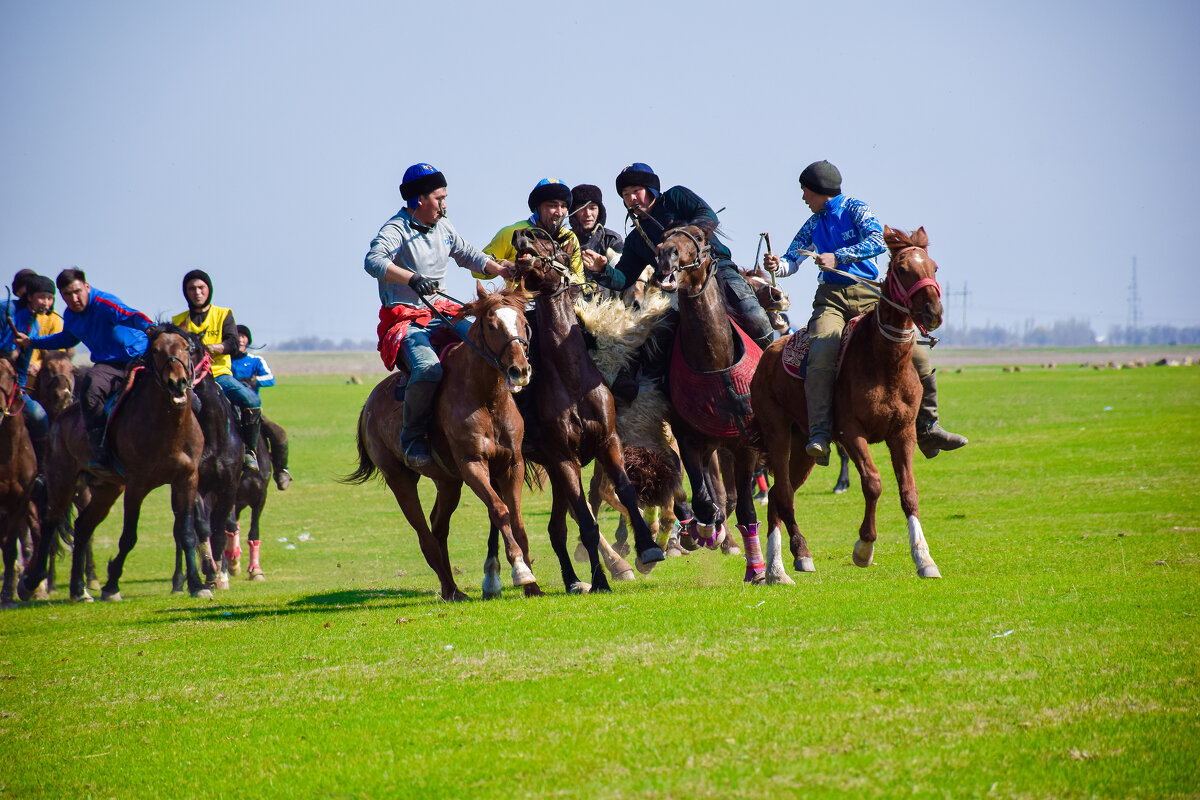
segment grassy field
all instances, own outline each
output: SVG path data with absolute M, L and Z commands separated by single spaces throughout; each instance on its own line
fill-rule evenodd
M 265 394 L 267 413 L 287 426 L 293 441 L 293 488 L 271 496 L 265 517 L 263 562 L 269 581 L 252 585 L 240 577 L 211 603 L 168 595 L 172 550 L 167 494 L 155 492 L 142 515 L 141 539 L 125 571 L 123 604 L 68 605 L 62 598 L 0 614 L 0 795 L 18 797 L 896 797 L 1200 797 L 1200 658 L 1200 466 L 1200 368 L 1002 372 L 993 367 L 941 374 L 943 419 L 972 440 L 969 448 L 916 464 L 924 529 L 944 580 L 916 579 L 892 476 L 885 474 L 875 565 L 863 571 L 849 562 L 862 505 L 858 493 L 832 496 L 833 471 L 821 470 L 797 500 L 819 570 L 791 587 L 744 587 L 742 559 L 705 552 L 663 563 L 652 575 L 604 596 L 565 596 L 546 536 L 547 498 L 526 493 L 525 515 L 545 599 L 526 600 L 508 587 L 501 601 L 442 605 L 433 576 L 388 493 L 378 484 L 350 488 L 335 481 L 353 467 L 353 423 L 369 389 L 332 375 L 291 378 Z M 487 520 L 473 497 L 459 511 L 450 544 L 463 589 L 478 599 Z M 98 532 L 97 561 L 115 552 L 120 510 Z

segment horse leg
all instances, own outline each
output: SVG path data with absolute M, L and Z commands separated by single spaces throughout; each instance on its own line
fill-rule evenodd
M 184 590 L 183 549 L 177 541 L 175 548 L 175 559 L 174 570 L 172 576 L 172 583 L 171 594 L 182 594 Z
M 498 552 L 499 530 L 495 525 L 489 525 L 489 533 L 487 547 L 487 554 L 484 566 L 484 576 L 482 584 L 482 595 L 485 600 L 501 598 L 502 592 L 502 583 L 500 575 L 500 570 Z
M 441 599 L 448 601 L 466 600 L 466 595 L 459 590 L 454 579 L 447 555 L 432 533 L 425 518 L 416 486 L 421 476 L 396 462 L 380 468 L 404 516 L 417 535 L 420 548 L 427 563 L 439 578 Z M 442 494 L 442 487 L 438 486 L 439 499 Z
M 911 555 L 920 578 L 941 578 L 940 571 L 930 555 L 919 518 L 918 495 L 912 465 L 914 442 L 903 439 L 888 442 L 893 468 L 899 488 L 901 507 L 906 517 Z
M 870 455 L 866 439 L 861 435 L 843 435 L 843 440 L 850 457 L 854 462 L 859 472 L 865 504 L 864 515 L 859 532 L 859 539 L 855 544 L 853 551 L 853 562 L 860 567 L 869 567 L 873 557 L 874 543 L 877 537 L 875 525 L 875 512 L 881 492 L 881 482 L 880 475 Z
M 453 569 L 449 559 L 448 544 L 451 517 L 458 506 L 461 498 L 462 482 L 456 479 L 442 478 L 434 480 L 437 493 L 430 515 L 429 532 L 438 564 L 435 568 L 440 580 L 443 574 L 450 576 L 450 582 L 453 588 L 447 592 L 443 581 L 442 598 L 449 602 L 460 602 L 469 598 L 458 588 L 453 578 Z
M 92 494 L 91 500 L 76 520 L 73 541 L 72 566 L 69 587 L 70 598 L 74 601 L 91 602 L 93 598 L 87 593 L 83 570 L 84 554 L 90 545 L 95 528 L 106 518 L 113 505 L 125 489 L 122 485 L 107 482 L 96 487 Z
M 521 502 L 525 469 L 522 461 L 510 465 L 508 469 L 501 469 L 493 481 L 493 485 L 510 511 L 512 535 L 514 540 L 523 554 L 526 565 L 532 564 L 527 533 L 525 528 L 521 508 Z M 542 597 L 544 593 L 536 581 L 522 585 L 525 597 Z
M 79 473 L 78 468 L 62 450 L 62 445 L 55 438 L 51 443 L 50 454 L 47 458 L 45 479 L 47 488 L 44 513 L 40 513 L 42 531 L 57 532 L 60 526 L 68 524 L 67 515 L 73 492 Z M 17 595 L 21 601 L 27 601 L 33 597 L 42 581 L 48 576 L 50 553 L 58 547 L 56 537 L 47 534 L 36 539 L 33 557 L 27 564 L 17 585 Z M 91 545 L 82 546 L 73 538 L 73 553 L 77 553 L 82 549 L 87 549 Z
M 177 543 L 182 545 L 185 570 L 189 593 L 196 599 L 213 599 L 212 591 L 203 584 L 197 564 L 197 549 L 195 508 L 198 474 L 194 472 L 171 483 L 171 503 L 174 516 L 173 534 Z M 127 494 L 125 505 L 125 525 L 129 530 L 131 518 L 133 526 L 130 530 L 132 541 L 136 541 L 136 526 L 145 490 L 140 490 L 140 496 L 133 503 L 133 498 Z M 124 555 L 125 532 L 123 531 L 120 556 Z M 110 562 L 110 581 L 115 583 Z M 211 561 L 211 552 L 207 558 Z
M 491 485 L 490 473 L 487 465 L 480 461 L 468 461 L 460 464 L 460 472 L 465 483 L 484 503 L 488 510 L 490 523 L 496 526 L 504 539 L 507 558 L 512 566 L 513 586 L 523 586 L 536 583 L 536 579 L 526 563 L 524 554 L 515 539 L 512 528 L 513 513 Z
M 840 494 L 846 492 L 849 487 L 849 468 L 850 460 L 845 448 L 841 443 L 837 443 L 836 447 L 840 463 L 840 471 L 838 479 L 833 490 L 833 494 Z
M 752 488 L 757 465 L 757 452 L 743 446 L 732 453 L 732 480 L 736 495 L 736 510 L 737 526 L 742 538 L 746 562 L 744 582 L 758 584 L 767 582 L 767 570 L 759 538 L 759 528 Z M 773 576 L 772 583 L 791 583 L 783 569 L 778 543 L 779 537 L 776 531 L 775 559 L 779 566 Z
M 705 538 L 709 537 L 712 531 L 721 520 L 721 512 L 716 501 L 705 466 L 710 454 L 701 453 L 701 447 L 685 434 L 679 425 L 676 429 L 681 459 L 692 489 L 692 498 L 691 503 L 694 519 L 698 526 L 706 529 Z
M 218 577 L 221 571 L 221 566 L 216 563 L 213 558 L 211 516 L 210 511 L 213 505 L 198 494 L 192 505 L 191 513 L 192 523 L 192 533 L 196 540 L 199 568 L 205 577 L 205 585 L 211 588 L 216 588 L 219 582 Z M 227 581 L 224 588 L 228 588 Z
M 19 545 L 17 538 L 7 531 L 3 538 L 2 554 L 4 567 L 3 585 L 0 589 L 0 608 L 8 609 L 18 607 L 14 597 L 15 575 L 15 567 Z

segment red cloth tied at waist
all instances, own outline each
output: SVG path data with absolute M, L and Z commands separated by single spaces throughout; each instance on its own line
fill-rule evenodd
M 711 372 L 702 372 L 694 369 L 684 360 L 680 336 L 676 336 L 669 376 L 672 405 L 688 423 L 706 435 L 723 438 L 742 436 L 753 420 L 749 399 L 750 383 L 762 353 L 757 344 L 730 319 L 729 323 L 735 334 L 735 350 L 740 350 L 741 354 L 736 363 L 728 369 Z
M 377 348 L 385 367 L 389 370 L 394 369 L 399 355 L 401 342 L 411 324 L 426 326 L 433 320 L 433 313 L 426 307 L 415 307 L 400 304 L 390 307 L 381 307 L 379 314 L 379 323 L 377 329 L 378 344 Z M 460 304 L 444 299 L 433 300 L 433 306 L 446 317 L 451 318 L 458 313 L 461 308 Z

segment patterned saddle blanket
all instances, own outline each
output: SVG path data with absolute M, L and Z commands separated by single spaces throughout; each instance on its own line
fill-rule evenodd
M 786 372 L 796 378 L 803 380 L 806 376 L 810 341 L 806 326 L 789 336 L 783 348 L 782 355 L 783 366 Z M 846 351 L 849 342 L 856 326 L 866 314 L 862 314 L 849 320 L 842 333 L 835 375 L 839 373 Z

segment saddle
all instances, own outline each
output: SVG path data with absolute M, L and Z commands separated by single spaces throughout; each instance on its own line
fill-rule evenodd
M 750 382 L 761 357 L 762 349 L 730 318 L 729 323 L 734 333 L 735 363 L 727 369 L 705 372 L 694 369 L 686 363 L 679 337 L 675 337 L 669 375 L 669 386 L 672 405 L 687 422 L 704 434 L 720 438 L 731 438 L 745 435 L 753 418 L 750 402 Z
M 786 372 L 796 378 L 802 380 L 806 378 L 810 341 L 806 325 L 787 338 L 781 354 L 783 365 Z M 857 324 L 866 314 L 861 314 L 848 321 L 842 332 L 835 373 L 835 379 L 840 372 L 848 344 Z
M 442 325 L 431 334 L 430 339 L 431 346 L 438 355 L 439 360 L 443 359 L 450 350 L 461 343 L 461 341 L 451 326 Z M 394 364 L 400 373 L 400 377 L 396 382 L 394 388 L 394 396 L 397 401 L 403 401 L 406 388 L 410 378 L 410 371 L 408 365 L 397 355 Z

